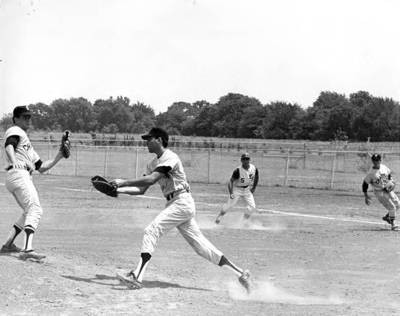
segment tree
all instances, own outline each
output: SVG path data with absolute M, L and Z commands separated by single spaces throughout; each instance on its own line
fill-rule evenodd
M 193 109 L 191 104 L 186 102 L 176 102 L 169 106 L 166 112 L 157 115 L 156 120 L 156 124 L 161 127 L 167 130 L 172 134 L 182 134 L 182 127 L 185 121 L 189 118 L 193 118 L 194 109 Z
M 70 100 L 58 99 L 52 102 L 51 106 L 53 109 L 53 116 L 54 122 L 60 126 L 62 130 L 67 129 L 73 131 L 77 131 L 88 132 L 94 129 L 95 125 L 95 119 L 93 111 L 92 105 L 89 101 L 84 98 L 71 98 Z
M 34 129 L 45 130 L 51 130 L 53 127 L 53 118 L 54 112 L 52 107 L 43 103 L 37 103 L 35 104 L 31 104 L 30 103 L 29 108 L 32 113 L 32 125 Z
M 137 102 L 131 106 L 131 111 L 133 115 L 133 121 L 130 123 L 129 128 L 129 132 L 134 133 L 142 133 L 149 130 L 151 127 L 155 125 L 155 116 L 156 118 L 154 111 L 151 107 L 140 102 Z
M 262 138 L 281 139 L 289 139 L 294 138 L 294 134 L 299 134 L 301 130 L 296 127 L 297 122 L 298 123 L 304 112 L 299 105 L 283 102 L 273 102 L 266 105 L 265 110 L 265 114 L 262 123 L 258 129 L 258 133 L 264 137 Z
M 215 122 L 214 127 L 216 136 L 229 137 L 239 137 L 239 132 L 240 122 L 244 114 L 246 109 L 252 107 L 258 107 L 262 104 L 259 100 L 244 95 L 238 94 L 230 93 L 225 96 L 221 97 L 218 102 L 214 107 L 215 109 Z

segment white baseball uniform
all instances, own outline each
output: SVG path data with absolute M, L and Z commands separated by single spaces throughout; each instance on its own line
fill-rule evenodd
M 245 201 L 247 207 L 245 213 L 248 217 L 256 210 L 256 206 L 253 194 L 250 190 L 253 186 L 256 175 L 258 173 L 257 169 L 254 165 L 250 163 L 247 170 L 242 167 L 242 165 L 238 166 L 234 171 L 232 175 L 233 183 L 232 194 L 233 192 L 233 198 L 229 198 L 227 202 L 221 207 L 224 213 L 228 211 L 234 207 L 241 198 Z
M 400 201 L 396 194 L 392 191 L 387 193 L 384 188 L 390 178 L 391 170 L 386 166 L 380 163 L 380 169 L 375 169 L 371 168 L 364 179 L 364 183 L 365 182 L 373 187 L 374 193 L 380 203 L 388 210 L 391 217 L 395 217 L 396 211 L 400 209 Z
M 19 205 L 23 209 L 23 213 L 17 221 L 15 225 L 22 230 L 27 226 L 31 226 L 33 230 L 36 230 L 39 224 L 40 219 L 43 212 L 40 203 L 37 191 L 32 180 L 31 174 L 35 168 L 35 163 L 39 161 L 40 159 L 39 155 L 35 152 L 25 131 L 17 126 L 13 126 L 6 130 L 4 137 L 5 142 L 10 136 L 19 136 L 19 142 L 14 150 L 16 159 L 18 162 L 22 162 L 25 168 L 21 169 L 16 169 L 12 168 L 12 164 L 7 155 L 5 155 L 6 159 L 6 165 L 5 169 L 7 170 L 6 181 L 6 188 L 14 197 Z
M 147 166 L 147 174 L 151 174 L 154 171 L 164 173 L 164 176 L 158 181 L 163 194 L 167 201 L 166 207 L 145 229 L 145 233 L 143 239 L 141 253 L 153 253 L 156 245 L 161 236 L 173 228 L 176 227 L 181 234 L 194 250 L 201 256 L 215 264 L 219 263 L 223 255 L 202 233 L 195 219 L 195 204 L 190 192 L 189 184 L 188 184 L 182 163 L 178 155 L 167 148 L 160 158 L 155 157 Z

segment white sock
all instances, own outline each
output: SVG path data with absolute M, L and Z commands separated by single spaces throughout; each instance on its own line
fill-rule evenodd
M 25 234 L 24 251 L 29 251 L 33 250 L 32 245 L 33 241 L 33 237 L 34 233 L 31 231 L 25 231 Z
M 143 260 L 144 259 L 140 258 L 139 262 L 135 271 L 134 272 L 134 273 L 136 277 L 139 282 L 142 282 L 143 276 L 150 260 L 149 260 L 144 264 L 143 265 Z

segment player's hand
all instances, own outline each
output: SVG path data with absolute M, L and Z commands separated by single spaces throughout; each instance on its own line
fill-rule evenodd
M 255 188 L 251 188 L 250 191 L 252 194 L 255 192 Z
M 365 203 L 366 205 L 370 205 L 371 199 L 371 197 L 367 195 L 366 197 L 365 195 Z
M 234 199 L 235 195 L 234 194 L 230 194 L 230 199 Z
M 114 179 L 110 181 L 110 183 L 117 186 L 117 187 L 121 187 L 125 182 L 125 180 L 121 179 Z

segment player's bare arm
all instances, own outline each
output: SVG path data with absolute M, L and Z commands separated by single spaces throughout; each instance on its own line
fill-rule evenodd
M 14 169 L 22 169 L 26 167 L 24 162 L 19 161 L 17 160 L 15 155 L 14 146 L 11 144 L 10 144 L 5 147 L 6 154 L 11 162 Z
M 228 183 L 228 189 L 230 198 L 232 199 L 234 198 L 233 191 L 233 185 L 234 181 L 236 180 L 231 177 L 229 182 Z
M 254 179 L 253 185 L 251 189 L 250 188 L 251 193 L 254 193 L 258 184 L 259 178 L 258 168 L 257 170 L 256 168 Z
M 59 151 L 53 159 L 50 159 L 40 163 L 42 164 L 36 168 L 40 173 L 43 173 L 47 171 L 56 165 L 63 157 L 62 153 Z
M 163 174 L 156 171 L 149 175 L 146 175 L 140 178 L 132 180 L 115 179 L 110 182 L 118 187 L 117 192 L 122 194 L 135 195 L 143 195 L 151 185 L 155 184 L 163 175 Z
M 368 206 L 369 205 L 371 200 L 370 196 L 368 194 L 368 183 L 364 181 L 363 180 L 362 188 L 363 194 L 364 192 L 365 202 Z
M 148 187 L 154 184 L 161 179 L 164 175 L 165 174 L 155 171 L 148 175 L 135 179 L 131 180 L 117 179 L 112 180 L 111 182 L 116 184 L 119 188 L 122 187 Z

